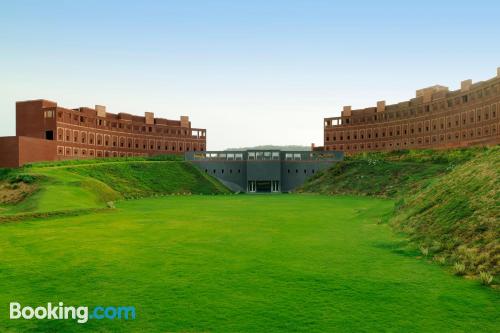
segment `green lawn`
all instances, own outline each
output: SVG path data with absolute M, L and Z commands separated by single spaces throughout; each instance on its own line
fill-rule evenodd
M 403 250 L 404 239 L 394 235 L 388 225 L 379 223 L 392 211 L 393 201 L 363 197 L 334 197 L 311 195 L 220 195 L 216 196 L 173 196 L 119 202 L 116 209 L 90 215 L 0 224 L 0 332 L 34 331 L 67 332 L 73 331 L 194 332 L 378 332 L 499 332 L 500 297 L 498 292 L 481 286 L 478 282 L 455 277 L 441 267 L 416 258 L 417 254 Z M 138 311 L 135 321 L 92 320 L 85 324 L 68 321 L 8 321 L 8 305 L 12 300 L 31 306 L 62 301 L 67 305 L 134 305 Z

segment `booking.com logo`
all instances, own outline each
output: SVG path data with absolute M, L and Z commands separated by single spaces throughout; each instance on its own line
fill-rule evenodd
M 88 306 L 65 306 L 62 301 L 55 305 L 49 302 L 46 306 L 39 306 L 35 307 L 27 306 L 21 306 L 21 304 L 17 302 L 10 302 L 10 320 L 24 319 L 28 320 L 35 319 L 41 320 L 45 319 L 54 320 L 77 320 L 78 323 L 82 324 L 92 319 L 97 320 L 101 320 L 105 319 L 112 320 L 134 320 L 136 316 L 135 307 L 133 306 L 95 306 L 90 312 Z

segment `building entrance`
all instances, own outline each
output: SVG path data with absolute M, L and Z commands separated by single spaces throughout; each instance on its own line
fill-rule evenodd
M 256 181 L 256 191 L 259 192 L 271 192 L 271 181 Z
M 261 193 L 280 192 L 280 182 L 278 181 L 269 181 L 265 180 L 267 181 L 248 181 L 248 186 L 247 191 L 255 193 L 256 192 Z

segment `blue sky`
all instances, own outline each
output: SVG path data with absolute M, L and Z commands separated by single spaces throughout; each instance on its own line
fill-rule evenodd
M 179 115 L 190 115 L 193 127 L 207 127 L 208 149 L 217 149 L 264 144 L 322 144 L 323 117 L 338 115 L 343 105 L 351 105 L 355 108 L 372 106 L 381 99 L 394 103 L 413 97 L 416 89 L 440 83 L 456 90 L 463 79 L 476 81 L 493 78 L 500 63 L 500 3 L 496 1 L 338 1 L 259 1 L 78 1 L 0 1 L 0 135 L 15 135 L 15 101 L 42 98 L 53 100 L 65 107 L 107 105 L 109 113 L 126 112 L 137 114 L 152 110 L 156 116 L 178 119 Z

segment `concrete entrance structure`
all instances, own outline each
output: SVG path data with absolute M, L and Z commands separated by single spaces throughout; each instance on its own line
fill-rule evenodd
M 197 152 L 186 152 L 185 158 L 206 173 L 215 177 L 233 191 L 254 193 L 261 192 L 288 192 L 302 184 L 317 172 L 331 166 L 337 162 L 343 160 L 343 153 L 336 151 L 321 152 L 301 151 L 257 150 L 249 150 L 247 151 L 219 151 Z

